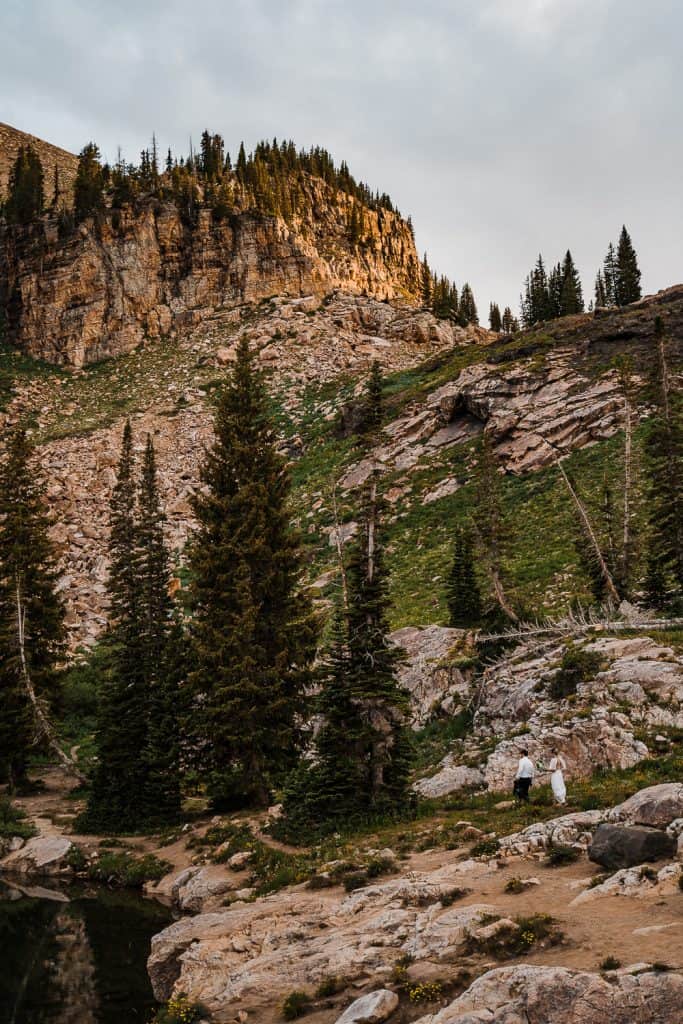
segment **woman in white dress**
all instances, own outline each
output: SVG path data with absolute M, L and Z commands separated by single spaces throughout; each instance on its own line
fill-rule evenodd
M 567 770 L 567 765 L 564 759 L 557 749 L 552 750 L 552 758 L 549 765 L 551 776 L 550 780 L 553 794 L 556 802 L 560 805 L 566 804 L 566 787 L 563 772 Z

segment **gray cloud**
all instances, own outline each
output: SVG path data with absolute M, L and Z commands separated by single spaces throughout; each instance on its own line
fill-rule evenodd
M 299 145 L 321 144 L 348 160 L 355 175 L 392 195 L 404 213 L 412 213 L 420 249 L 427 249 L 436 268 L 473 284 L 483 312 L 491 298 L 516 305 L 521 281 L 539 250 L 555 261 L 569 245 L 577 258 L 588 291 L 607 244 L 627 221 L 641 257 L 647 291 L 683 279 L 682 118 L 683 64 L 679 56 L 683 9 L 671 0 L 495 0 L 239 0 L 118 0 L 4 0 L 0 12 L 0 119 L 76 151 L 92 138 L 111 159 L 119 146 L 133 159 L 155 131 L 161 146 L 184 152 L 205 126 L 223 133 L 231 150 L 243 139 L 249 147 L 261 137 L 293 137 Z

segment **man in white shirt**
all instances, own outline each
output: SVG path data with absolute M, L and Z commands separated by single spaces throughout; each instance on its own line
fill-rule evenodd
M 521 801 L 529 802 L 529 790 L 533 780 L 535 772 L 534 765 L 529 757 L 529 753 L 527 749 L 522 749 L 517 771 L 515 778 L 515 790 L 516 794 Z

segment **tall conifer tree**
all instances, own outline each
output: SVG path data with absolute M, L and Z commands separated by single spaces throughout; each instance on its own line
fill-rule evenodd
M 619 240 L 617 251 L 617 269 L 616 300 L 618 305 L 623 306 L 634 302 L 640 299 L 642 295 L 640 283 L 641 273 L 638 264 L 636 253 L 629 234 L 625 226 L 623 226 Z
M 480 624 L 483 612 L 481 592 L 475 569 L 474 548 L 471 530 L 461 527 L 456 530 L 452 564 L 446 584 L 446 591 L 451 627 L 469 628 Z
M 206 491 L 196 499 L 195 510 L 199 525 L 191 551 L 192 593 L 194 602 L 193 657 L 196 668 L 190 679 L 203 711 L 203 733 L 211 751 L 209 791 L 216 804 L 253 801 L 264 805 L 269 799 L 271 786 L 294 762 L 300 748 L 300 717 L 306 706 L 305 693 L 318 630 L 309 600 L 299 586 L 301 557 L 297 538 L 291 529 L 287 505 L 290 483 L 284 458 L 277 453 L 264 384 L 245 339 L 239 345 L 234 370 L 220 397 L 215 418 L 215 441 L 201 472 Z
M 0 772 L 13 788 L 25 781 L 29 746 L 42 735 L 41 717 L 36 714 L 36 700 L 46 707 L 55 699 L 57 686 L 55 670 L 63 653 L 64 633 L 62 602 L 56 592 L 57 572 L 50 542 L 40 477 L 31 463 L 31 448 L 25 431 L 19 427 L 10 438 L 5 459 L 0 470 Z
M 655 396 L 656 410 L 648 425 L 645 449 L 645 469 L 648 488 L 648 530 L 646 591 L 649 600 L 656 607 L 663 607 L 672 593 L 683 594 L 683 400 L 679 389 L 672 388 L 670 384 L 665 327 L 662 318 L 658 317 L 655 324 L 657 348 L 657 367 L 655 377 Z

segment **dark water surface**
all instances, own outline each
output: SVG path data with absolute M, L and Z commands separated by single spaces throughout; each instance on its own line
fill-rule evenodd
M 148 1024 L 155 1004 L 145 966 L 152 936 L 172 921 L 170 910 L 157 903 L 132 894 L 98 888 L 47 890 L 35 885 L 0 879 L 0 1024 Z

